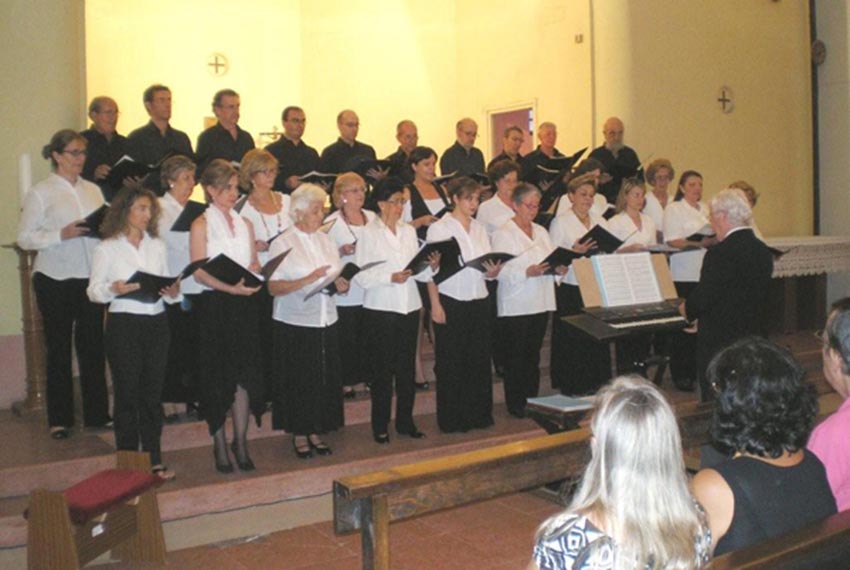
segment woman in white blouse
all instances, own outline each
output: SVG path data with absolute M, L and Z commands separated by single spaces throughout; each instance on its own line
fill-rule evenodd
M 72 336 L 77 354 L 82 392 L 84 423 L 85 427 L 103 427 L 110 423 L 103 348 L 103 305 L 89 301 L 86 292 L 89 278 L 91 257 L 97 241 L 88 235 L 89 229 L 80 225 L 86 217 L 104 204 L 100 188 L 82 179 L 81 174 L 86 157 L 86 139 L 74 131 L 66 129 L 54 134 L 49 144 L 43 148 L 42 155 L 51 161 L 53 173 L 30 189 L 25 196 L 18 230 L 17 243 L 22 249 L 39 251 L 34 263 L 33 286 L 44 326 L 47 364 L 47 417 L 53 439 L 67 439 L 74 424 L 74 409 L 71 364 Z
M 414 281 L 428 281 L 439 262 L 439 255 L 435 253 L 431 260 L 432 267 L 414 276 L 405 267 L 419 250 L 415 230 L 401 219 L 404 203 L 404 183 L 400 178 L 390 177 L 378 183 L 372 194 L 381 214 L 362 229 L 357 247 L 356 261 L 359 266 L 378 261 L 382 263 L 358 274 L 353 285 L 363 289 L 363 329 L 369 340 L 369 346 L 365 354 L 374 368 L 370 393 L 372 402 L 371 421 L 374 440 L 378 443 L 389 443 L 389 426 L 393 391 L 393 380 L 395 380 L 396 406 L 395 422 L 396 432 L 417 439 L 424 437 L 414 424 L 413 413 L 415 394 L 415 360 L 419 313 L 422 306 L 419 293 Z
M 171 337 L 168 350 L 168 361 L 162 395 L 166 421 L 177 417 L 177 403 L 184 403 L 187 409 L 196 407 L 198 376 L 197 370 L 198 336 L 197 311 L 192 308 L 203 289 L 192 276 L 182 280 L 180 287 L 183 298 L 182 303 L 169 305 L 166 309 Z M 160 212 L 158 227 L 159 234 L 166 244 L 168 275 L 178 275 L 190 262 L 189 231 L 172 231 L 174 224 L 184 211 L 194 189 L 196 165 L 193 161 L 181 154 L 169 158 L 163 162 L 161 170 L 162 187 L 168 191 L 158 200 Z
M 608 378 L 610 369 L 607 348 L 576 331 L 559 318 L 553 319 L 551 361 L 550 371 L 552 386 L 569 395 L 593 394 Z M 567 194 L 571 207 L 566 213 L 555 217 L 550 226 L 550 236 L 554 247 L 562 247 L 584 254 L 596 248 L 595 242 L 591 240 L 583 244 L 578 241 L 597 224 L 608 230 L 606 221 L 592 211 L 596 189 L 595 177 L 591 174 L 585 174 L 571 180 L 567 187 Z M 563 281 L 556 289 L 557 317 L 570 316 L 581 312 L 583 305 L 574 270 L 571 265 Z
M 523 183 L 515 188 L 512 198 L 513 219 L 501 226 L 492 236 L 493 251 L 517 255 L 506 263 L 499 274 L 497 298 L 498 319 L 496 325 L 505 341 L 503 345 L 505 366 L 504 387 L 506 405 L 509 413 L 517 417 L 524 417 L 527 397 L 537 397 L 539 389 L 539 356 L 550 312 L 555 310 L 555 278 L 544 260 L 554 248 L 546 230 L 533 222 L 539 211 L 541 192 L 534 185 Z M 552 268 L 559 274 L 566 274 L 567 267 Z
M 303 184 L 293 192 L 290 214 L 294 222 L 294 227 L 272 243 L 271 256 L 290 250 L 286 258 L 271 277 L 267 287 L 274 298 L 274 326 L 275 368 L 273 398 L 273 427 L 293 434 L 293 446 L 296 456 L 303 459 L 313 457 L 313 450 L 320 455 L 331 455 L 331 448 L 320 439 L 320 435 L 341 427 L 344 423 L 337 315 L 334 296 L 321 292 L 308 296 L 342 268 L 337 246 L 327 234 L 319 230 L 323 220 L 323 208 L 326 192 L 314 184 Z M 333 280 L 338 294 L 346 294 L 350 283 L 339 276 Z
M 474 428 L 485 428 L 492 425 L 492 379 L 490 361 L 491 348 L 490 339 L 491 319 L 485 279 L 496 279 L 501 269 L 501 264 L 486 264 L 484 273 L 468 266 L 436 285 L 432 280 L 427 286 L 431 304 L 431 312 L 435 333 L 435 371 L 437 379 L 437 414 L 438 424 L 442 432 L 464 432 Z M 459 177 L 449 182 L 448 191 L 454 206 L 452 212 L 430 226 L 427 236 L 429 242 L 441 241 L 454 237 L 458 242 L 463 260 L 472 260 L 492 251 L 484 226 L 473 218 L 478 208 L 480 185 L 468 177 Z
M 703 186 L 702 174 L 689 169 L 681 175 L 674 200 L 664 211 L 664 237 L 667 244 L 677 248 L 697 248 L 672 255 L 670 259 L 670 267 L 677 294 L 681 298 L 687 298 L 690 293 L 698 284 L 705 248 L 715 244 L 717 239 L 712 236 L 703 236 L 696 239 L 687 239 L 704 230 L 709 226 L 709 208 L 701 201 Z M 670 335 L 671 376 L 674 384 L 681 389 L 692 389 L 696 374 L 695 352 L 696 348 L 696 334 L 680 332 Z
M 617 197 L 615 208 L 618 213 L 608 221 L 608 228 L 610 232 L 624 242 L 618 251 L 623 253 L 642 250 L 648 246 L 657 244 L 656 226 L 651 217 L 642 212 L 645 203 L 646 189 L 642 182 L 634 178 L 625 178 Z
M 332 201 L 337 210 L 325 218 L 325 224 L 334 222 L 327 233 L 337 246 L 342 265 L 355 261 L 355 255 L 359 247 L 359 241 L 366 225 L 375 218 L 374 212 L 363 209 L 365 198 L 365 181 L 355 172 L 348 172 L 336 177 L 332 194 Z M 346 399 L 356 397 L 354 385 L 371 382 L 370 361 L 366 355 L 366 338 L 363 317 L 363 305 L 364 291 L 356 282 L 352 282 L 347 294 L 337 298 L 336 303 L 339 320 L 339 335 L 343 374 L 343 394 Z
M 207 422 L 213 439 L 216 470 L 222 473 L 233 473 L 233 467 L 228 454 L 224 425 L 228 409 L 231 413 L 234 435 L 232 447 L 238 467 L 243 471 L 253 471 L 255 467 L 248 453 L 247 438 L 249 412 L 253 412 L 258 424 L 265 409 L 263 397 L 263 382 L 258 320 L 254 302 L 251 298 L 261 287 L 247 287 L 243 279 L 233 286 L 225 283 L 199 268 L 193 276 L 205 287 L 198 306 L 200 334 L 199 372 L 202 384 L 199 388 L 199 401 L 202 415 Z M 190 232 L 190 253 L 193 261 L 224 254 L 244 268 L 256 272 L 259 268 L 252 225 L 232 209 L 238 198 L 237 172 L 226 160 L 216 158 L 204 169 L 200 181 L 210 203 L 205 213 L 193 222 Z
M 643 212 L 653 220 L 657 233 L 657 243 L 661 243 L 663 239 L 663 223 L 664 211 L 668 204 L 673 201 L 669 198 L 669 187 L 675 176 L 675 171 L 669 160 L 664 158 L 660 158 L 652 161 L 646 169 L 646 181 L 652 188 L 652 192 L 647 193 Z
M 164 383 L 170 335 L 163 297 L 171 304 L 180 300 L 180 284 L 176 282 L 152 296 L 143 298 L 124 297 L 140 290 L 140 284 L 126 282 L 137 271 L 164 276 L 169 274 L 165 244 L 158 236 L 157 219 L 159 215 L 159 204 L 151 190 L 125 188 L 117 194 L 101 227 L 102 242 L 95 249 L 87 294 L 94 303 L 109 303 L 105 337 L 106 351 L 112 376 L 114 399 L 114 417 L 116 446 L 118 450 L 144 451 L 149 453 L 154 473 L 165 479 L 172 479 L 173 475 L 162 463 L 160 444 L 162 424 L 161 391 Z
M 272 190 L 278 171 L 278 161 L 270 152 L 260 149 L 252 149 L 245 154 L 240 164 L 239 175 L 240 186 L 248 195 L 239 213 L 245 219 L 251 222 L 254 232 L 254 242 L 260 267 L 270 259 L 269 252 L 272 241 L 282 234 L 291 224 L 289 213 L 291 196 Z M 252 297 L 255 303 L 259 322 L 260 346 L 264 380 L 263 398 L 270 402 L 273 383 L 273 358 L 272 326 L 273 299 L 264 286 L 260 292 Z

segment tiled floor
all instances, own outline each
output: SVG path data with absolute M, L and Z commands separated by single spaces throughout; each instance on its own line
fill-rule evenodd
M 469 570 L 524 569 L 529 562 L 535 531 L 542 521 L 560 509 L 555 503 L 531 493 L 522 493 L 392 524 L 390 529 L 391 563 L 392 570 Z M 269 569 L 328 570 L 357 570 L 362 569 L 359 534 L 336 536 L 330 521 L 240 541 L 196 547 L 168 553 L 167 565 L 115 563 L 91 567 L 100 570 L 151 570 L 161 568 L 178 568 L 182 570 L 263 570 Z

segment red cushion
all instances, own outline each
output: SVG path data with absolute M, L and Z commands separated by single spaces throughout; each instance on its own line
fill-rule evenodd
M 109 510 L 125 501 L 141 494 L 151 488 L 161 485 L 165 481 L 160 477 L 153 474 L 135 470 L 111 469 L 97 473 L 64 491 L 64 495 L 69 508 L 70 519 L 77 524 L 82 524 L 100 514 Z

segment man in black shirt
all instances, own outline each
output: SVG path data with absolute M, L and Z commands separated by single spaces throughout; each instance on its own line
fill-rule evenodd
M 114 194 L 119 188 L 114 188 L 106 182 L 106 178 L 114 164 L 127 153 L 127 138 L 115 132 L 119 115 L 117 103 L 111 98 L 106 96 L 97 96 L 90 102 L 88 113 L 92 123 L 91 127 L 81 133 L 88 141 L 86 149 L 87 153 L 82 173 L 83 178 L 98 184 L 103 192 L 105 201 L 110 202 Z M 139 184 L 139 180 L 127 177 L 122 183 L 126 186 L 131 186 Z
M 557 128 L 555 124 L 550 122 L 542 122 L 539 127 L 537 134 L 539 142 L 538 147 L 523 158 L 521 162 L 522 171 L 521 176 L 522 180 L 540 187 L 541 173 L 537 166 L 545 166 L 549 158 L 561 157 L 565 156 L 556 148 L 557 136 Z M 544 192 L 548 187 L 540 189 Z
M 212 104 L 212 109 L 218 122 L 201 133 L 198 138 L 197 149 L 198 179 L 210 161 L 218 158 L 239 163 L 247 152 L 255 147 L 252 136 L 238 126 L 240 115 L 240 96 L 231 89 L 222 89 L 215 94 Z
M 144 92 L 143 100 L 146 110 L 151 118 L 148 124 L 133 131 L 127 136 L 127 146 L 128 154 L 137 162 L 149 165 L 155 165 L 167 156 L 180 155 L 194 158 L 192 147 L 189 137 L 183 132 L 172 128 L 169 123 L 172 111 L 172 96 L 169 88 L 160 84 L 150 85 Z M 154 172 L 143 180 L 143 185 L 162 195 L 159 172 Z
M 591 152 L 589 157 L 599 160 L 605 167 L 606 172 L 611 176 L 611 180 L 601 185 L 598 189 L 606 198 L 609 203 L 614 204 L 623 179 L 634 176 L 640 167 L 640 162 L 635 150 L 623 144 L 624 126 L 621 120 L 616 117 L 610 117 L 604 122 L 603 131 L 605 143 Z
M 520 154 L 520 149 L 524 141 L 524 132 L 519 126 L 511 125 L 506 128 L 503 135 L 502 146 L 502 152 L 491 160 L 487 166 L 488 171 L 496 162 L 508 159 L 519 163 L 523 158 Z
M 413 180 L 413 172 L 407 163 L 411 152 L 418 144 L 418 131 L 414 122 L 410 120 L 403 120 L 398 123 L 396 138 L 399 143 L 399 147 L 396 152 L 386 157 L 392 163 L 389 172 L 389 176 L 393 176 L 401 178 L 404 182 L 411 183 Z
M 473 146 L 478 135 L 477 123 L 472 118 L 464 118 L 456 123 L 456 133 L 457 139 L 454 145 L 445 150 L 440 160 L 441 175 L 447 175 L 455 172 L 459 175 L 468 175 L 485 172 L 485 165 L 482 152 Z
M 319 170 L 324 173 L 337 174 L 354 170 L 360 161 L 367 160 L 376 160 L 376 154 L 373 147 L 356 140 L 359 129 L 359 118 L 353 110 L 342 110 L 337 117 L 337 125 L 340 135 L 337 141 L 324 149 L 321 154 Z
M 302 108 L 295 106 L 287 106 L 282 113 L 282 121 L 284 133 L 278 140 L 265 147 L 279 162 L 279 171 L 274 183 L 274 189 L 289 194 L 300 184 L 300 176 L 318 169 L 319 161 L 319 156 L 316 150 L 302 141 L 302 137 L 306 127 L 306 117 Z

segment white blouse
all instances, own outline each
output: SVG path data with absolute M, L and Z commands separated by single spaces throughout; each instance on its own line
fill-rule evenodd
M 491 252 L 490 242 L 483 224 L 474 219 L 470 219 L 470 228 L 468 233 L 453 214 L 447 214 L 429 227 L 427 234 L 427 241 L 432 242 L 441 241 L 454 237 L 459 244 L 461 255 L 464 260 L 471 260 Z M 438 285 L 439 292 L 459 301 L 466 301 L 486 298 L 488 294 L 483 273 L 470 267 L 466 267 Z
M 594 196 L 590 212 L 595 215 L 601 217 L 609 209 L 614 207 L 608 203 L 604 195 L 597 193 Z M 557 216 L 562 215 L 571 210 L 572 204 L 567 194 L 563 194 L 559 199 L 555 214 Z
M 683 199 L 668 204 L 664 214 L 664 238 L 667 243 L 673 240 L 683 239 L 697 232 L 709 223 L 709 210 L 701 201 L 695 209 Z M 695 250 L 673 254 L 670 258 L 670 267 L 673 280 L 681 282 L 698 282 L 702 263 L 706 251 L 703 247 Z
M 543 275 L 535 277 L 528 277 L 525 272 L 530 265 L 541 263 L 554 247 L 547 231 L 540 225 L 532 224 L 532 235 L 531 239 L 514 221 L 508 221 L 492 235 L 493 251 L 513 254 L 517 256 L 506 262 L 498 276 L 497 301 L 497 315 L 501 317 L 536 314 L 556 310 L 554 289 L 555 277 L 551 275 Z
M 231 209 L 226 214 L 214 206 L 209 206 L 204 214 L 207 224 L 207 240 L 205 256 L 211 259 L 222 253 L 226 255 L 246 269 L 250 266 L 252 249 L 251 235 L 246 222 L 238 213 Z M 233 224 L 233 234 L 227 223 L 225 215 L 229 216 Z M 211 288 L 204 285 L 204 290 L 211 290 Z
M 657 244 L 656 226 L 651 218 L 647 215 L 643 213 L 639 213 L 642 228 L 638 228 L 629 215 L 624 211 L 611 218 L 608 222 L 608 227 L 612 234 L 619 239 L 624 241 L 623 247 L 634 245 L 646 246 Z
M 170 229 L 185 208 L 169 193 L 165 193 L 159 200 L 161 212 L 158 225 L 159 234 L 166 244 L 168 275 L 176 275 L 184 269 L 190 262 L 190 232 L 175 232 Z M 196 294 L 202 292 L 204 288 L 191 276 L 181 281 L 181 293 L 186 294 Z
M 246 199 L 240 215 L 251 222 L 253 227 L 255 241 L 266 241 L 274 237 L 287 229 L 292 223 L 289 214 L 291 200 L 290 196 L 278 192 L 271 193 L 280 200 L 281 208 L 276 214 L 265 214 L 255 209 L 250 200 Z M 257 252 L 259 262 L 262 267 L 271 257 L 268 250 Z
M 431 280 L 432 274 L 430 267 L 400 284 L 391 282 L 391 275 L 404 269 L 419 249 L 415 229 L 410 225 L 401 221 L 397 222 L 395 234 L 388 228 L 380 218 L 376 218 L 364 228 L 356 250 L 356 263 L 360 266 L 377 261 L 385 262 L 355 276 L 355 283 L 364 290 L 363 307 L 369 309 L 406 314 L 419 310 L 422 306 L 420 295 L 414 280 L 426 282 Z
M 109 313 L 126 313 L 140 315 L 158 315 L 164 311 L 163 298 L 154 303 L 144 303 L 136 300 L 119 297 L 111 290 L 111 285 L 118 280 L 127 280 L 138 270 L 155 275 L 170 276 L 167 265 L 165 242 L 158 238 L 153 238 L 145 232 L 137 249 L 123 234 L 103 241 L 95 248 L 92 266 L 92 271 L 87 290 L 88 297 L 95 303 L 109 303 Z M 178 302 L 182 296 L 178 295 L 175 299 L 167 299 L 168 303 Z
M 476 217 L 477 220 L 484 225 L 488 235 L 492 238 L 494 232 L 514 217 L 515 213 L 513 209 L 508 204 L 507 206 L 498 195 L 494 195 L 480 205 Z
M 658 199 L 651 190 L 648 190 L 645 197 L 645 204 L 643 209 L 643 213 L 650 217 L 654 223 L 657 231 L 660 231 L 663 227 L 664 212 L 665 208 L 663 207 Z M 671 204 L 673 201 L 672 197 L 668 196 L 667 201 L 667 205 Z
M 356 261 L 356 253 L 363 246 L 360 242 L 365 226 L 349 225 L 342 215 L 341 209 L 330 214 L 325 220 L 325 224 L 335 219 L 336 221 L 327 233 L 338 247 L 348 244 L 355 243 L 355 253 L 341 257 L 342 266 L 349 262 L 355 262 L 358 266 L 363 265 Z M 336 302 L 337 306 L 363 306 L 364 292 L 357 280 L 353 281 L 347 294 L 337 298 Z M 362 210 L 367 224 L 377 217 L 372 211 Z
M 56 280 L 75 278 L 89 278 L 92 255 L 98 239 L 85 237 L 61 240 L 61 230 L 71 222 L 83 219 L 105 203 L 99 187 L 79 177 L 74 185 L 59 175 L 51 173 L 46 179 L 36 184 L 26 193 L 18 228 L 17 243 L 22 249 L 39 251 L 34 263 L 34 270 Z
M 598 224 L 605 229 L 609 229 L 606 221 L 601 216 L 589 211 L 590 227 L 586 227 L 581 223 L 571 208 L 564 214 L 553 219 L 549 230 L 550 236 L 554 247 L 563 247 L 567 249 L 572 249 L 575 243 L 591 229 Z M 577 285 L 576 275 L 571 264 L 563 282 L 570 285 Z
M 337 248 L 332 239 L 321 230 L 307 234 L 293 225 L 286 233 L 273 241 L 269 253 L 272 258 L 287 250 L 292 249 L 271 277 L 269 281 L 280 280 L 293 281 L 305 277 L 319 267 L 330 266 L 326 275 L 329 276 L 340 271 L 342 267 Z M 335 323 L 338 319 L 335 303 L 335 296 L 319 293 L 306 300 L 306 295 L 318 287 L 326 277 L 323 277 L 287 295 L 279 295 L 274 297 L 273 319 L 290 325 L 306 327 L 326 327 Z

